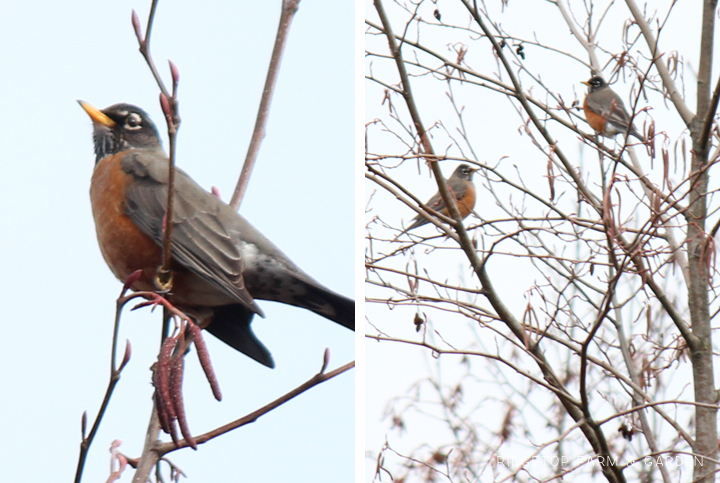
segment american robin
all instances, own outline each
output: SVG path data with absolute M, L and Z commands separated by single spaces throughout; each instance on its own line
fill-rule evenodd
M 629 135 L 634 136 L 642 142 L 646 142 L 644 138 L 630 122 L 630 118 L 621 99 L 608 85 L 602 77 L 594 76 L 590 80 L 581 82 L 589 87 L 589 91 L 584 100 L 583 107 L 587 121 L 591 128 L 601 135 L 609 137 L 622 133 L 627 133 L 629 128 Z
M 255 299 L 275 301 L 308 309 L 354 331 L 355 325 L 355 301 L 327 289 L 302 271 L 270 241 L 234 210 L 215 196 L 204 190 L 182 170 L 176 169 L 171 251 L 173 280 L 168 300 L 194 318 L 214 336 L 264 365 L 275 367 L 270 353 L 256 337 L 249 326 L 255 313 L 264 316 Z M 92 210 L 101 251 L 112 272 L 122 281 L 136 270 L 142 270 L 142 277 L 131 286 L 136 291 L 154 290 L 155 275 L 162 262 L 162 245 L 168 189 L 168 159 L 162 148 L 157 129 L 146 113 L 131 104 L 116 104 L 101 111 L 84 102 L 78 101 L 93 121 L 96 161 L 90 188 Z
M 455 170 L 451 176 L 446 182 L 449 190 L 455 199 L 457 207 L 463 219 L 467 217 L 473 209 L 476 201 L 476 192 L 474 183 L 472 181 L 473 173 L 478 170 L 466 164 L 461 164 Z M 447 207 L 438 191 L 426 204 L 426 206 L 446 216 L 449 216 Z M 412 224 L 401 233 L 403 233 L 418 227 L 429 223 L 428 219 L 418 214 L 413 220 Z

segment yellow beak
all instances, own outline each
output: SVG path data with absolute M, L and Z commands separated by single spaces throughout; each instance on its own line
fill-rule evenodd
M 84 101 L 78 100 L 78 102 L 81 106 L 87 113 L 90 117 L 94 123 L 98 123 L 112 128 L 116 125 L 115 121 L 114 121 L 106 115 L 88 103 Z

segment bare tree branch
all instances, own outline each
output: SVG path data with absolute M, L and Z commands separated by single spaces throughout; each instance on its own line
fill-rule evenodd
M 229 205 L 238 210 L 248 184 L 263 139 L 265 135 L 265 127 L 269 117 L 270 107 L 280 69 L 281 62 L 291 25 L 299 6 L 300 0 L 283 0 L 282 4 L 280 21 L 264 87 L 253 133 L 244 164 L 237 184 Z

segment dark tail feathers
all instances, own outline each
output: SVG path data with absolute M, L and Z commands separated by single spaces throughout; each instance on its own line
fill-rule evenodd
M 274 368 L 274 362 L 268 349 L 257 339 L 250 326 L 254 313 L 241 304 L 235 304 L 216 308 L 214 315 L 206 330 L 225 343 L 267 367 Z M 355 331 L 355 301 L 331 291 L 319 285 L 305 282 L 306 293 L 293 299 L 291 303 L 296 306 L 310 310 L 351 330 Z
M 213 318 L 206 330 L 225 343 L 269 368 L 274 368 L 274 362 L 270 353 L 264 345 L 257 339 L 250 326 L 254 314 L 242 304 L 236 304 L 216 308 Z
M 355 301 L 336 293 L 320 285 L 303 281 L 307 293 L 295 296 L 288 303 L 311 311 L 354 331 L 355 329 Z

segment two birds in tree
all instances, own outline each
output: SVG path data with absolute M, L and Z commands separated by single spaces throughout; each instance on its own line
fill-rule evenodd
M 600 135 L 610 137 L 622 134 L 633 136 L 644 143 L 645 139 L 634 126 L 621 98 L 611 89 L 603 78 L 599 76 L 593 76 L 590 80 L 581 82 L 589 87 L 589 91 L 584 100 L 583 107 L 587 122 L 594 131 Z M 463 220 L 472 212 L 476 199 L 476 191 L 472 178 L 473 174 L 477 169 L 461 163 L 446 181 L 447 186 L 454 199 L 460 214 Z M 449 216 L 448 208 L 438 191 L 425 205 L 429 208 L 445 216 Z M 422 215 L 417 215 L 412 221 L 411 225 L 401 232 L 398 236 L 408 231 L 429 223 L 429 219 Z

